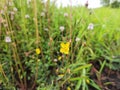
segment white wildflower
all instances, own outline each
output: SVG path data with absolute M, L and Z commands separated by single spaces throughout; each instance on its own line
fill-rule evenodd
M 59 60 L 55 59 L 54 58 L 54 62 L 57 62 Z
M 5 37 L 5 42 L 8 43 L 12 42 L 11 41 L 11 38 L 8 36 Z
M 80 41 L 80 38 L 78 37 L 77 36 L 75 40 L 76 42 Z
M 48 31 L 48 28 L 44 28 L 45 31 Z
M 6 11 L 7 10 L 7 6 L 4 6 L 4 10 Z
M 15 7 L 14 6 L 13 11 L 17 12 L 19 10 Z
M 68 17 L 68 13 L 64 13 L 64 17 Z
M 5 19 L 1 18 L 0 19 L 0 23 L 2 23 L 6 22 Z
M 112 58 L 115 58 L 117 56 L 112 56 Z
M 89 24 L 87 29 L 89 30 L 93 30 L 94 29 L 94 25 L 95 24 L 91 23 Z
M 8 24 L 6 23 L 5 22 L 4 27 L 8 27 Z
M 4 14 L 4 10 L 0 10 L 0 14 Z
M 70 38 L 69 42 L 71 43 L 72 41 Z
M 65 27 L 64 26 L 60 26 L 59 30 L 60 28 L 60 31 L 64 31 Z
M 32 0 L 27 0 L 27 5 L 29 5 L 31 1 Z
M 46 15 L 45 14 L 44 12 L 41 12 L 41 15 L 42 17 Z
M 10 18 L 12 20 L 14 20 L 14 16 L 12 14 Z
M 10 12 L 11 16 L 10 14 L 10 19 L 13 20 L 14 18 L 14 14 L 16 13 L 12 11 Z
M 25 18 L 29 18 L 31 17 L 27 14 L 26 13 Z
M 13 2 L 10 2 L 9 0 L 8 4 L 9 6 L 13 6 Z
M 44 4 L 45 2 L 45 0 L 42 0 L 41 3 Z
M 16 13 L 12 11 L 11 10 L 10 14 L 13 15 Z

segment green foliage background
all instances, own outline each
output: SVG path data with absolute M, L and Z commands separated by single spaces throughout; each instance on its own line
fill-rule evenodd
M 110 69 L 119 70 L 120 58 L 119 59 L 120 53 L 120 23 L 117 21 L 120 21 L 119 14 L 120 16 L 120 9 L 103 8 L 93 9 L 89 9 L 80 6 L 72 7 L 71 6 L 63 8 L 62 7 L 58 8 L 56 7 L 54 2 L 52 3 L 48 0 L 45 4 L 40 0 L 32 0 L 28 5 L 26 0 L 12 0 L 8 2 L 3 0 L 0 3 L 1 4 L 0 9 L 4 11 L 4 13 L 1 13 L 0 16 L 1 21 L 0 22 L 0 88 L 7 90 L 15 90 L 18 88 L 25 90 L 29 89 L 30 90 L 36 89 L 39 90 L 59 90 L 71 88 L 71 90 L 89 90 L 89 86 L 91 86 L 98 90 L 101 90 L 99 86 L 90 78 L 90 71 L 92 66 L 91 61 L 100 61 L 100 68 L 97 73 L 100 75 L 105 66 L 108 66 Z M 60 53 L 60 42 L 70 42 L 70 50 L 68 55 Z M 90 23 L 94 23 L 94 30 L 87 30 Z M 5 37 L 8 36 L 11 38 L 12 42 L 8 43 L 5 42 Z M 39 55 L 36 54 L 35 49 L 38 48 L 42 51 Z M 64 32 L 60 31 L 61 26 L 65 27 Z M 11 20 L 11 12 L 14 12 L 13 18 L 15 19 Z M 63 16 L 66 12 L 69 16 Z M 79 41 L 76 41 L 76 37 L 80 39 Z M 8 3 L 10 2 L 14 3 L 11 5 Z M 14 11 L 14 8 L 17 8 L 17 11 Z M 24 17 L 29 14 L 28 18 Z

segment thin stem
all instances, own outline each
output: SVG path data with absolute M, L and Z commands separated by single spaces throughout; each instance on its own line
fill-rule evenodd
M 38 25 L 37 12 L 37 7 L 36 0 L 32 0 L 35 2 L 33 2 L 34 6 L 34 20 L 36 31 L 36 41 L 37 47 L 38 49 L 39 40 L 39 36 Z
M 2 69 L 2 65 L 0 63 L 0 71 L 3 75 L 7 82 L 8 82 L 8 79 L 6 75 L 5 74 L 4 70 Z
M 33 0 L 33 4 L 34 14 L 34 20 L 36 31 L 36 41 L 37 49 L 39 46 L 38 47 L 39 44 L 39 36 L 38 25 L 37 12 L 37 5 L 36 0 Z M 36 69 L 35 78 L 34 82 L 32 86 L 32 89 L 35 87 L 37 78 L 38 76 L 38 67 L 37 63 L 38 65 L 37 59 L 38 61 L 38 54 L 37 56 L 36 65 Z
M 19 65 L 22 71 L 22 74 L 24 74 L 24 70 L 22 65 L 20 61 L 20 60 L 17 49 L 15 42 L 14 43 L 13 48 L 12 47 L 13 51 L 13 52 L 15 55 L 15 60 L 19 60 L 17 61 L 15 61 L 18 74 L 20 75 L 20 74 L 17 67 L 19 66 L 17 65 Z M 12 26 L 9 18 L 9 16 L 6 12 L 5 17 L 8 23 L 8 31 L 10 32 L 14 31 L 12 30 Z M 12 32 L 11 34 L 11 38 L 12 36 L 13 41 L 15 41 L 14 38 L 14 36 Z M 24 85 L 21 78 L 20 77 L 19 75 L 20 82 L 21 80 L 22 85 Z M 26 78 L 24 78 L 24 82 L 26 82 Z M 16 58 L 16 56 L 17 56 L 17 57 Z

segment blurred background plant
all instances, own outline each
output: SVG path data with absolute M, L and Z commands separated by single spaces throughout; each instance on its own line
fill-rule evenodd
M 89 86 L 92 86 L 94 89 L 101 90 L 99 86 L 90 78 L 91 67 L 93 67 L 93 62 L 98 61 L 100 64 L 100 70 L 97 71 L 98 79 L 102 71 L 106 65 L 111 69 L 119 70 L 120 58 L 119 54 L 120 50 L 120 24 L 115 20 L 119 20 L 119 12 L 113 13 L 115 11 L 107 8 L 101 8 L 96 10 L 90 9 L 85 8 L 80 6 L 76 7 L 69 6 L 64 8 L 63 7 L 57 8 L 55 5 L 56 1 L 51 2 L 48 0 L 45 2 L 41 0 L 1 0 L 0 3 L 0 88 L 7 90 L 14 90 L 18 89 L 25 90 L 89 90 Z M 114 15 L 115 19 L 111 19 Z M 107 10 L 109 12 L 103 12 Z

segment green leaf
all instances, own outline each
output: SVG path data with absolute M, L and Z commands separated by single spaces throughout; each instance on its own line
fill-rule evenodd
M 73 70 L 73 73 L 76 73 L 81 70 L 87 68 L 91 67 L 92 64 L 86 64 L 88 65 L 81 66 Z

